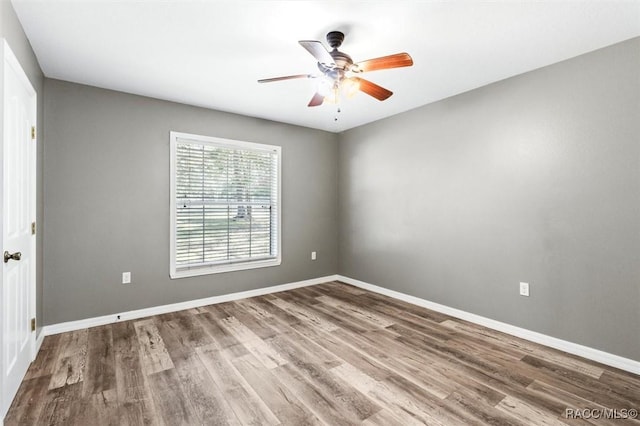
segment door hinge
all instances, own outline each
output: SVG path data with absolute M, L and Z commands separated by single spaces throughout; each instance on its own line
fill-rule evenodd
M 32 318 L 30 322 L 31 328 L 31 330 L 32 332 L 36 330 L 36 318 Z
M 32 222 L 31 227 L 31 231 L 32 235 L 35 235 L 36 233 L 36 222 Z
M 35 126 L 31 126 L 31 139 L 34 140 L 36 139 L 36 128 Z

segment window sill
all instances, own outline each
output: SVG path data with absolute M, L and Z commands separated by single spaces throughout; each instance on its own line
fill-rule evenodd
M 173 269 L 170 272 L 170 279 L 176 279 L 197 276 L 237 271 L 260 268 L 279 266 L 281 263 L 281 258 L 279 257 L 275 259 L 271 259 L 249 262 L 236 263 L 217 265 L 181 269 L 177 270 Z

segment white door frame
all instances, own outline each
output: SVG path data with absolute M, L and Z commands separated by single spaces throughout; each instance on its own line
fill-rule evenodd
M 4 169 L 3 160 L 5 139 L 4 134 L 4 105 L 5 101 L 4 86 L 5 67 L 11 67 L 28 91 L 31 97 L 32 125 L 37 127 L 37 94 L 27 76 L 6 40 L 2 37 L 0 45 L 0 90 L 0 212 L 4 212 Z M 30 249 L 31 263 L 29 292 L 29 318 L 35 318 L 36 310 L 36 239 L 34 235 L 31 240 Z M 29 214 L 34 222 L 36 218 L 36 209 L 37 141 L 33 140 L 30 165 L 31 183 L 30 191 L 31 205 Z M 9 407 L 3 407 L 6 396 L 5 394 L 4 374 L 0 374 L 0 424 L 3 424 L 3 420 Z M 4 327 L 0 327 L 0 367 L 4 370 Z M 30 339 L 30 361 L 34 360 L 37 353 L 36 349 L 36 332 L 31 332 Z M 0 316 L 4 305 L 2 274 L 0 274 Z M 3 235 L 3 220 L 0 220 L 0 235 Z M 16 395 L 10 395 L 12 399 Z

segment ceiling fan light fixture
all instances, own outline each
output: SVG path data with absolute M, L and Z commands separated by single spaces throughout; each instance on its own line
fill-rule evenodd
M 327 104 L 336 105 L 340 103 L 340 97 L 339 92 L 338 90 L 334 90 L 326 96 L 325 95 L 324 101 L 323 103 Z
M 339 104 L 340 100 L 340 87 L 339 83 L 334 81 L 330 83 L 331 84 L 324 87 L 322 92 L 319 89 L 318 93 L 322 93 L 324 98 L 323 103 L 332 104 Z
M 318 80 L 317 93 L 325 97 L 323 103 L 336 104 L 340 103 L 341 99 L 352 99 L 360 89 L 360 84 L 357 80 L 348 78 L 334 79 L 326 76 Z
M 325 97 L 328 96 L 334 91 L 335 87 L 335 80 L 329 77 L 325 76 L 322 77 L 318 79 L 318 83 L 317 92 Z
M 351 99 L 357 94 L 360 89 L 360 83 L 357 81 L 350 78 L 345 78 L 341 84 L 342 92 L 347 99 Z

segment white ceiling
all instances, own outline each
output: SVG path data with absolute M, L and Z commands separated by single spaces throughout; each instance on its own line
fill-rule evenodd
M 341 131 L 383 118 L 640 35 L 640 1 L 257 1 L 188 1 L 184 0 L 108 1 L 13 0 L 14 7 L 46 76 L 64 80 L 335 132 Z M 316 60 L 296 42 L 305 39 L 325 40 L 325 33 L 341 29 L 347 36 L 341 49 L 357 61 L 400 52 L 409 52 L 414 59 L 414 67 L 369 72 L 364 77 L 393 91 L 394 95 L 382 103 L 362 93 L 342 103 L 338 121 L 334 121 L 336 106 L 326 104 L 312 109 L 306 106 L 315 91 L 316 80 L 301 79 L 258 85 L 257 79 L 285 75 L 317 72 Z

